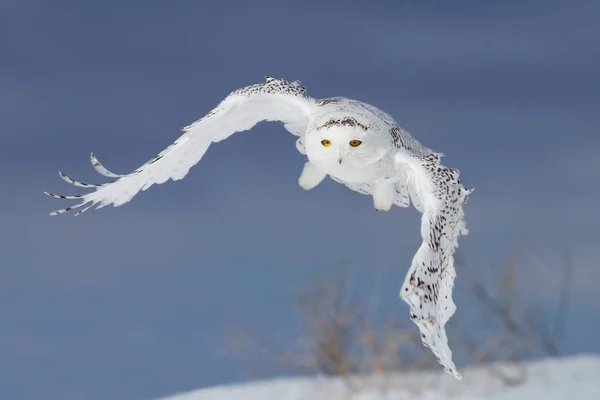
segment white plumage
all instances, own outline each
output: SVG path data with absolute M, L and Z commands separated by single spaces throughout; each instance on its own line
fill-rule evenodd
M 211 143 L 221 141 L 236 132 L 248 130 L 260 121 L 281 121 L 289 132 L 297 136 L 296 147 L 308 160 L 299 178 L 300 186 L 309 191 L 327 176 L 355 191 L 372 196 L 375 208 L 379 210 L 389 210 L 393 204 L 407 208 L 411 203 L 423 214 L 421 228 L 422 244 L 415 255 L 399 294 L 410 306 L 410 317 L 419 328 L 423 344 L 431 349 L 447 372 L 460 379 L 454 364 L 444 325 L 457 309 L 451 297 L 455 275 L 453 256 L 459 235 L 467 233 L 462 206 L 473 189 L 466 189 L 458 178 L 459 170 L 447 168 L 440 164 L 441 155 L 424 146 L 403 129 L 386 113 L 368 104 L 341 97 L 318 99 L 310 98 L 300 83 L 267 77 L 266 82 L 239 89 L 230 94 L 205 116 L 183 129 L 184 133 L 171 145 L 137 169 L 126 175 L 115 174 L 101 165 L 92 152 L 91 159 L 93 166 L 101 175 L 116 179 L 104 184 L 88 184 L 76 181 L 59 171 L 62 179 L 76 186 L 96 189 L 84 195 L 65 196 L 44 192 L 51 197 L 82 200 L 77 205 L 50 213 L 56 215 L 85 206 L 74 215 L 80 214 L 95 205 L 100 208 L 111 204 L 116 207 L 128 202 L 139 192 L 166 181 L 182 179 L 193 165 L 199 162 Z

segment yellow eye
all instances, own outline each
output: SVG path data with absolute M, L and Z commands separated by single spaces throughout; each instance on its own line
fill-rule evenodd
M 362 142 L 359 140 L 352 140 L 349 142 L 352 147 L 358 147 Z
M 328 147 L 332 144 L 331 143 L 329 140 L 322 140 L 321 143 L 323 146 Z

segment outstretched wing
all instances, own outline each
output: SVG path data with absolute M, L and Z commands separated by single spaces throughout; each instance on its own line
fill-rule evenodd
M 58 195 L 46 192 L 50 197 L 69 199 L 78 199 L 82 202 L 70 207 L 52 212 L 51 215 L 57 215 L 88 204 L 77 215 L 97 204 L 99 208 L 112 204 L 116 207 L 130 201 L 139 191 L 147 189 L 154 184 L 161 184 L 169 179 L 176 180 L 182 179 L 193 165 L 199 162 L 211 143 L 221 141 L 236 132 L 248 130 L 261 121 L 282 121 L 287 130 L 300 137 L 296 143 L 299 151 L 304 154 L 303 140 L 308 122 L 308 117 L 314 106 L 314 99 L 307 96 L 305 88 L 297 81 L 291 83 L 284 80 L 266 77 L 266 82 L 242 88 L 232 92 L 211 111 L 202 118 L 184 128 L 184 132 L 176 141 L 136 170 L 126 175 L 115 174 L 103 167 L 92 153 L 91 160 L 94 167 L 100 174 L 117 179 L 104 184 L 86 184 L 72 179 L 59 170 L 61 178 L 67 182 L 79 187 L 92 188 L 96 190 L 83 195 L 69 196 Z
M 452 296 L 455 275 L 453 255 L 458 244 L 458 237 L 467 233 L 462 206 L 467 200 L 473 189 L 466 189 L 458 178 L 459 170 L 447 168 L 440 164 L 441 153 L 433 153 L 423 156 L 414 155 L 404 150 L 399 150 L 396 156 L 396 162 L 401 169 L 411 168 L 407 183 L 412 197 L 420 200 L 423 213 L 421 227 L 422 244 L 413 258 L 412 263 L 401 289 L 400 297 L 410 305 L 410 317 L 419 328 L 423 345 L 430 348 L 446 371 L 460 380 L 462 376 L 457 372 L 448 343 L 445 325 L 456 309 Z

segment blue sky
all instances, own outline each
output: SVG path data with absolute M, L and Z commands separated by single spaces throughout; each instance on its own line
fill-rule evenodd
M 296 182 L 304 161 L 293 145 L 295 139 L 278 124 L 263 124 L 215 145 L 184 180 L 153 187 L 122 207 L 91 211 L 80 217 L 46 215 L 64 203 L 43 196 L 44 190 L 68 194 L 77 192 L 59 180 L 57 168 L 84 182 L 98 180 L 87 159 L 91 150 L 116 173 L 133 170 L 177 138 L 180 128 L 205 114 L 231 90 L 261 81 L 265 75 L 301 80 L 312 97 L 345 96 L 366 101 L 385 110 L 426 145 L 446 154 L 444 164 L 460 169 L 465 185 L 478 188 L 465 208 L 471 234 L 460 239 L 460 253 L 474 266 L 504 259 L 512 245 L 522 239 L 533 241 L 550 277 L 557 272 L 562 248 L 569 248 L 576 265 L 573 322 L 567 338 L 570 351 L 600 351 L 591 321 L 598 320 L 598 269 L 600 148 L 600 51 L 597 45 L 600 4 L 594 1 L 417 2 L 365 1 L 334 2 L 236 1 L 209 2 L 4 0 L 0 5 L 0 157 L 5 194 L 0 199 L 3 262 L 0 269 L 0 398 L 112 399 L 146 398 L 244 378 L 235 361 L 227 352 L 226 330 L 235 326 L 267 332 L 293 331 L 296 322 L 292 307 L 296 288 L 318 273 L 345 262 L 368 271 L 389 268 L 391 287 L 384 299 L 391 312 L 408 313 L 396 294 L 419 241 L 419 215 L 415 209 L 376 213 L 370 199 L 329 181 L 307 193 Z

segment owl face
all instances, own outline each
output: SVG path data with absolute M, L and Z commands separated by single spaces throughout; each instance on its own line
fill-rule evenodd
M 334 126 L 326 128 L 316 129 L 307 132 L 306 139 L 306 152 L 308 157 L 313 163 L 331 166 L 332 168 L 336 166 L 359 167 L 379 161 L 382 158 L 388 153 L 390 148 L 389 139 L 370 130 L 360 127 L 338 126 Z

